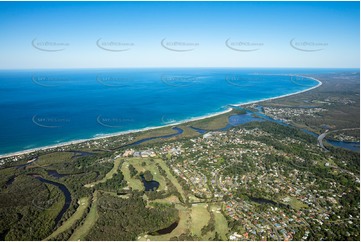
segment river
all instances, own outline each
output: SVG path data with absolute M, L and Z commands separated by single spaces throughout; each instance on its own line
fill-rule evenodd
M 263 107 L 259 105 L 257 108 L 258 112 L 253 112 L 249 110 L 246 110 L 246 114 L 231 115 L 228 120 L 228 124 L 224 127 L 217 130 L 216 131 L 225 131 L 235 126 L 245 124 L 249 122 L 258 121 L 258 122 L 266 120 L 272 122 L 288 127 L 294 127 L 282 121 L 274 119 L 264 114 L 262 110 Z M 337 141 L 328 139 L 324 139 L 333 146 L 354 151 L 360 152 L 360 142 L 353 142 Z M 201 134 L 204 134 L 211 131 L 215 131 L 216 130 L 209 130 L 193 127 L 191 125 L 191 128 Z M 302 131 L 316 138 L 320 136 L 315 133 L 305 129 L 299 129 Z M 232 108 L 244 111 L 244 108 L 236 106 L 229 106 Z
M 63 194 L 65 198 L 65 202 L 62 208 L 55 219 L 55 224 L 57 225 L 63 216 L 64 214 L 70 206 L 72 199 L 70 191 L 69 191 L 65 185 L 52 181 L 46 179 L 36 174 L 32 174 L 32 178 L 33 177 L 44 183 L 50 184 L 55 186 L 59 188 Z

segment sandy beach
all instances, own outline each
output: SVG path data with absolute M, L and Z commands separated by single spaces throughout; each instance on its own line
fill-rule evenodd
M 125 131 L 109 134 L 100 135 L 98 134 L 91 138 L 87 139 L 83 139 L 66 142 L 61 143 L 57 144 L 29 149 L 17 152 L 14 152 L 6 154 L 0 155 L 0 159 L 14 156 L 18 156 L 28 154 L 37 151 L 45 151 L 49 149 L 59 148 L 65 146 L 91 141 L 103 139 L 133 133 L 137 133 L 145 131 L 157 129 L 165 127 L 174 126 L 190 122 L 204 119 L 212 117 L 230 112 L 233 108 L 228 108 L 227 110 L 220 112 L 213 113 L 198 117 L 192 117 L 181 121 L 168 124 L 145 128 Z M 318 82 L 318 85 L 309 88 L 301 91 L 296 92 L 275 97 L 262 99 L 253 101 L 233 104 L 228 105 L 237 106 L 253 104 L 265 101 L 273 100 L 290 96 L 306 92 L 314 89 L 322 85 L 322 82 L 315 78 L 311 77 L 296 75 L 285 75 L 288 76 L 294 76 L 306 78 L 311 79 Z

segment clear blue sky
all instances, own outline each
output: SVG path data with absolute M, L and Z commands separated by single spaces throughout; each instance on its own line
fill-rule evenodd
M 49 68 L 109 68 L 138 67 L 316 67 L 360 67 L 360 27 L 359 2 L 105 2 L 0 2 L 0 69 Z M 193 50 L 183 52 L 171 51 L 161 46 L 161 41 L 164 37 L 167 46 L 174 49 L 171 43 L 175 41 L 197 44 Z M 128 51 L 115 52 L 103 50 L 96 45 L 96 40 L 101 39 L 102 47 L 108 47 L 102 41 L 131 45 Z M 43 51 L 32 47 L 33 39 L 37 47 L 46 42 L 53 42 L 67 45 L 64 50 L 55 52 Z M 293 46 L 308 50 L 320 49 L 311 44 L 322 44 L 320 51 L 301 51 L 291 47 L 290 42 L 293 38 Z M 225 45 L 227 38 L 233 47 L 244 50 L 259 49 L 255 51 L 234 51 Z M 306 47 L 298 44 L 307 42 Z M 254 44 L 248 46 L 239 42 Z M 47 50 L 54 47 L 44 46 Z M 185 47 L 176 46 L 177 50 Z

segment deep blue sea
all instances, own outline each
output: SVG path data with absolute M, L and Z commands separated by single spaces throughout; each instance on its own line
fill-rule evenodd
M 76 140 L 90 138 L 122 131 L 133 130 L 170 124 L 227 110 L 227 105 L 242 103 L 280 96 L 308 89 L 318 84 L 316 80 L 288 75 L 307 75 L 336 72 L 341 70 L 311 69 L 248 69 L 214 68 L 184 69 L 180 68 L 174 69 L 167 68 L 163 69 L 90 69 L 68 70 L 12 70 L 0 71 L 0 108 L 1 112 L 0 127 L 0 154 L 4 154 Z

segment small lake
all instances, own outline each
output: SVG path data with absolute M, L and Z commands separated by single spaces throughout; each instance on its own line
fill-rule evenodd
M 277 205 L 279 204 L 271 200 L 262 198 L 249 197 L 251 201 L 257 203 L 262 204 L 266 204 Z
M 144 175 L 139 176 L 141 177 L 141 181 L 142 181 L 145 188 L 145 191 L 153 191 L 157 190 L 159 186 L 159 182 L 158 182 L 154 180 L 148 181 L 145 180 Z
M 7 187 L 11 185 L 14 181 L 16 177 L 14 174 L 13 176 L 12 176 L 6 181 L 5 186 Z
M 249 199 L 253 202 L 260 204 L 269 204 L 280 207 L 286 207 L 289 206 L 281 203 L 278 203 L 274 201 L 268 199 L 262 198 L 249 197 Z

